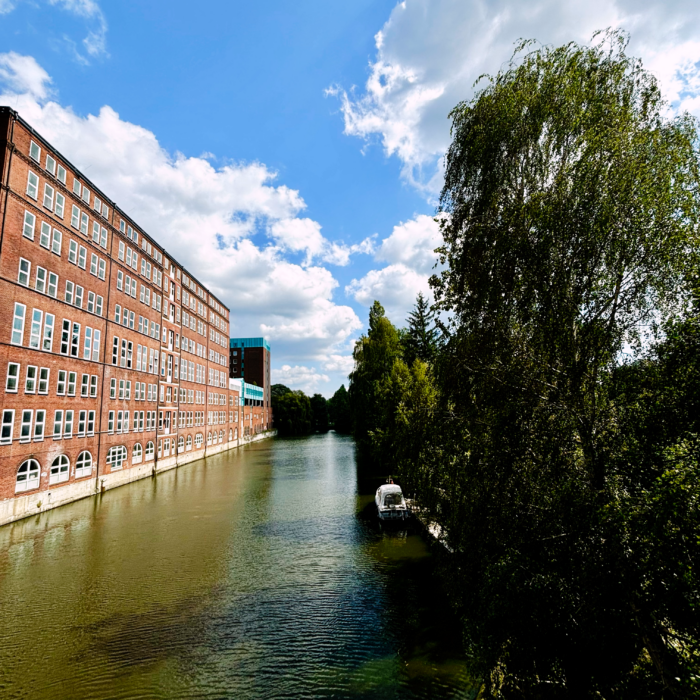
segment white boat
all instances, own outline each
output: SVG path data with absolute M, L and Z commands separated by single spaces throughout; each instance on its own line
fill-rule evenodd
M 397 484 L 390 483 L 381 485 L 377 490 L 375 497 L 375 504 L 377 508 L 377 513 L 380 520 L 404 520 L 408 518 L 409 512 L 401 488 Z

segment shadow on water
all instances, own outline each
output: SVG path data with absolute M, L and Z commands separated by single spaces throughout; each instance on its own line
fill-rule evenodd
M 374 488 L 358 487 L 352 439 L 330 433 L 302 439 L 272 440 L 211 458 L 0 529 L 0 697 L 4 699 L 113 698 L 465 698 L 474 696 L 465 673 L 457 628 L 445 604 L 435 572 L 434 553 L 413 529 L 384 531 L 369 514 Z

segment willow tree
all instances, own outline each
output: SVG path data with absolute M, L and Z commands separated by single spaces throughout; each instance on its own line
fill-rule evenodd
M 449 512 L 438 513 L 456 555 L 455 592 L 461 601 L 471 653 L 479 670 L 490 675 L 492 693 L 502 682 L 526 693 L 542 681 L 568 688 L 569 695 L 620 694 L 647 671 L 655 688 L 681 697 L 692 684 L 693 639 L 676 640 L 673 631 L 688 627 L 678 616 L 698 614 L 697 577 L 669 618 L 649 590 L 663 590 L 663 581 L 648 582 L 643 553 L 633 554 L 634 524 L 625 514 L 641 480 L 658 478 L 668 466 L 658 462 L 642 477 L 624 456 L 614 371 L 625 355 L 644 347 L 644 335 L 681 309 L 687 296 L 686 282 L 698 248 L 699 159 L 696 123 L 688 114 L 669 119 L 655 78 L 627 53 L 625 36 L 609 32 L 591 46 L 536 47 L 523 42 L 508 65 L 451 113 L 453 140 L 446 156 L 445 183 L 441 198 L 443 246 L 438 250 L 445 271 L 431 280 L 438 307 L 450 321 L 449 341 L 438 364 L 451 457 L 445 457 L 442 479 L 453 500 Z M 691 543 L 678 545 L 691 557 Z

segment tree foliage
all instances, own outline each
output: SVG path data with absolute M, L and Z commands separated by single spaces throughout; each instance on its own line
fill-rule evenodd
M 280 436 L 297 436 L 306 435 L 314 431 L 314 418 L 309 397 L 301 391 L 289 391 L 273 393 L 272 400 L 274 423 Z
M 404 362 L 410 367 L 416 359 L 426 363 L 432 362 L 438 348 L 439 336 L 436 326 L 433 312 L 423 294 L 419 292 L 413 309 L 408 316 L 408 328 L 402 333 L 401 342 Z
M 447 319 L 445 344 L 409 365 L 401 359 L 399 336 L 375 301 L 368 334 L 358 341 L 350 391 L 357 444 L 381 456 L 407 482 L 452 549 L 450 580 L 474 671 L 485 679 L 484 697 L 694 697 L 698 691 L 700 455 L 697 305 L 689 311 L 697 265 L 700 162 L 696 122 L 686 114 L 668 120 L 656 80 L 626 53 L 625 36 L 609 32 L 596 45 L 533 48 L 521 43 L 512 61 L 469 101 L 456 106 L 441 198 L 442 272 L 431 279 L 437 311 Z
M 352 428 L 361 460 L 374 461 L 380 459 L 378 452 L 375 448 L 371 433 L 382 424 L 384 415 L 379 399 L 382 392 L 381 384 L 385 376 L 392 371 L 395 360 L 401 356 L 401 348 L 399 334 L 397 330 L 385 315 L 385 311 L 379 302 L 375 301 L 369 312 L 369 329 L 367 335 L 362 335 L 356 343 L 353 354 L 355 366 L 350 375 L 350 385 L 349 396 L 353 424 Z
M 343 433 L 350 433 L 352 429 L 352 418 L 350 408 L 350 401 L 348 392 L 343 384 L 328 401 L 329 421 L 331 426 L 336 432 Z
M 320 432 L 327 432 L 329 428 L 329 418 L 328 403 L 325 397 L 317 393 L 311 397 L 310 401 L 313 418 L 313 430 Z

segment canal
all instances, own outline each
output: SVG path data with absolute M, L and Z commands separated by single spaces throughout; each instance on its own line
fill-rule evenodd
M 435 555 L 418 533 L 382 531 L 366 511 L 376 484 L 357 480 L 353 440 L 332 433 L 293 440 L 270 440 L 239 449 L 0 528 L 0 699 L 20 699 L 263 698 L 472 698 L 454 620 L 439 591 Z

